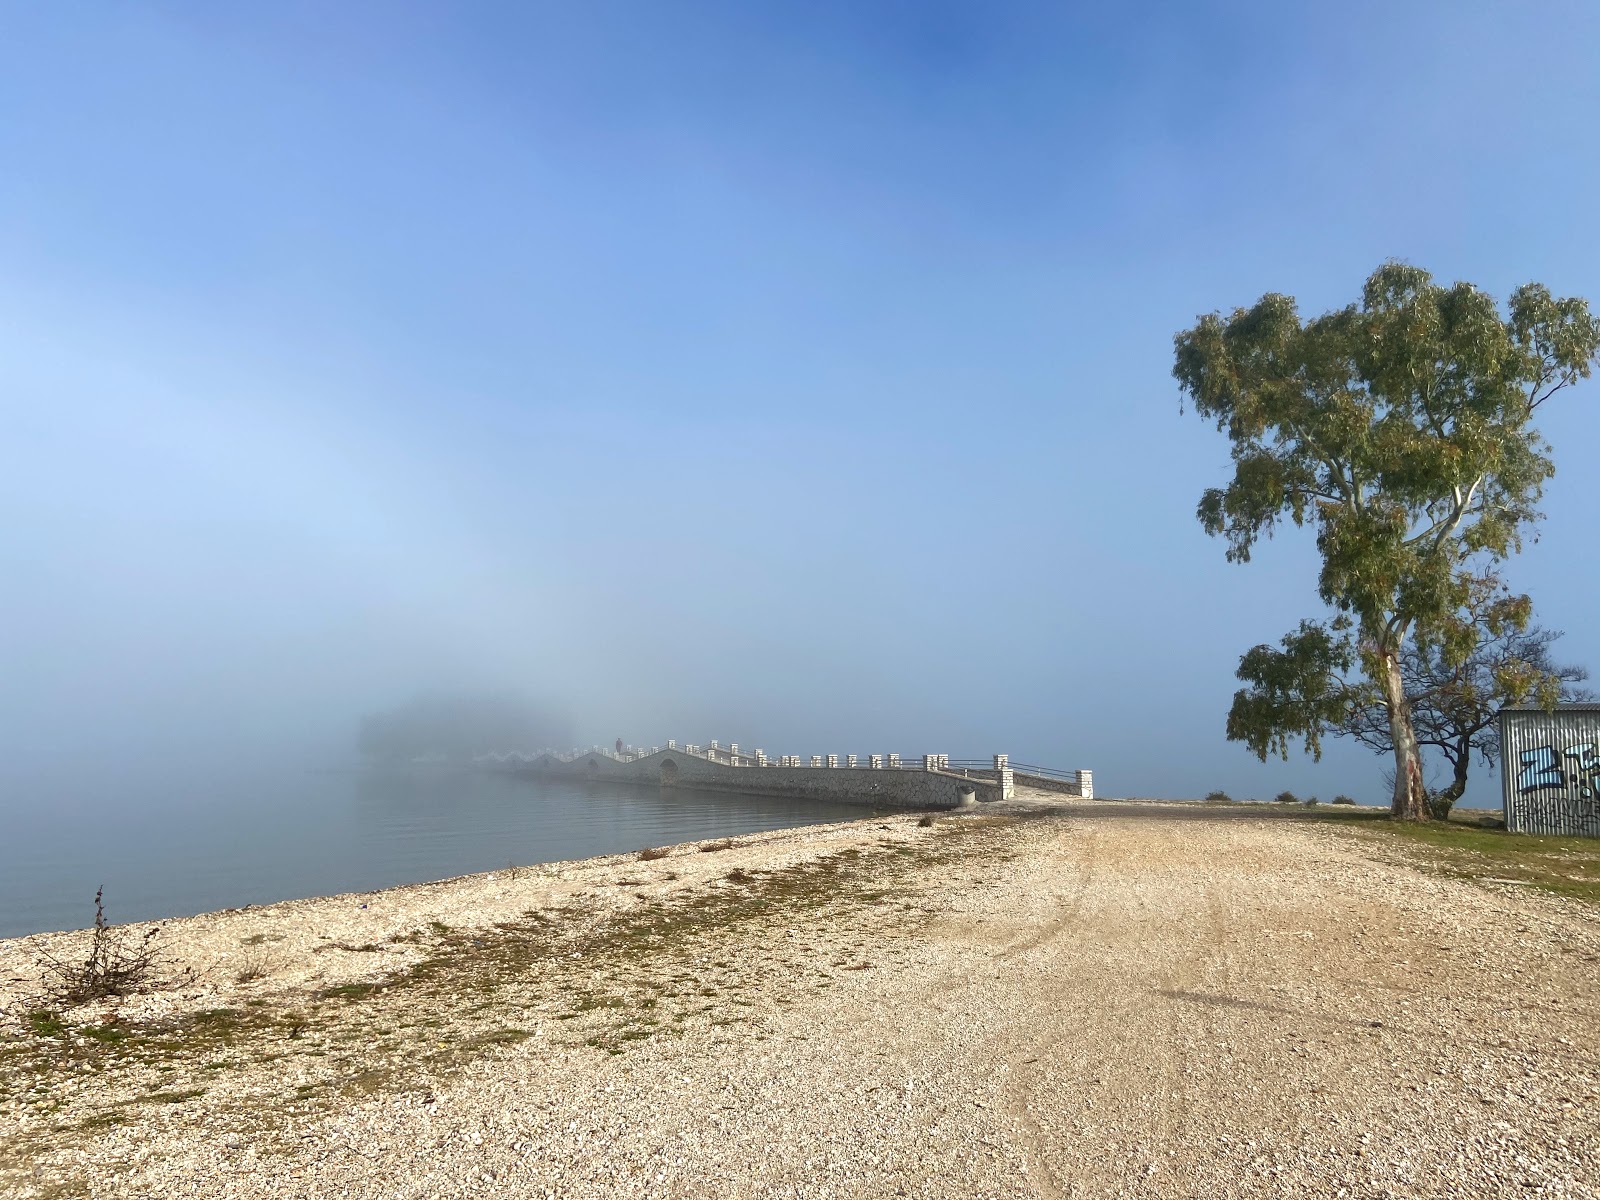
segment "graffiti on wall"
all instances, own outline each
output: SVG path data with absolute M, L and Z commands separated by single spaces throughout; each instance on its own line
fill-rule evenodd
M 1521 769 L 1517 782 L 1518 793 L 1525 795 L 1546 789 L 1575 791 L 1580 799 L 1595 802 L 1600 795 L 1600 755 L 1595 742 L 1586 742 L 1568 746 L 1558 755 L 1553 744 L 1532 748 L 1520 754 Z

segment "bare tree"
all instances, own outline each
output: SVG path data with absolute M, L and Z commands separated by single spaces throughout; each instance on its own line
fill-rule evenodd
M 1401 673 L 1419 745 L 1436 749 L 1452 769 L 1450 782 L 1441 789 L 1429 789 L 1427 803 L 1435 820 L 1445 818 L 1465 791 L 1474 754 L 1486 766 L 1493 766 L 1499 757 L 1499 738 L 1493 719 L 1504 705 L 1531 701 L 1543 704 L 1593 699 L 1594 693 L 1580 685 L 1590 676 L 1584 667 L 1554 662 L 1550 648 L 1563 634 L 1534 625 L 1521 629 L 1505 625 L 1496 632 L 1479 623 L 1477 642 L 1464 659 L 1452 666 L 1440 645 L 1420 646 L 1409 640 L 1401 654 Z M 1388 712 L 1379 697 L 1368 694 L 1350 707 L 1347 718 L 1332 730 L 1382 753 L 1393 753 Z

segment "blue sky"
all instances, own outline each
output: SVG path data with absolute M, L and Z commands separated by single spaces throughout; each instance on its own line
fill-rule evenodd
M 725 739 L 790 753 L 938 750 L 1094 768 L 1116 794 L 1381 793 L 1381 761 L 1349 750 L 1262 766 L 1221 736 L 1238 654 L 1316 612 L 1310 537 L 1281 536 L 1246 566 L 1230 566 L 1193 519 L 1194 503 L 1229 467 L 1224 439 L 1177 405 L 1170 338 L 1202 313 L 1284 290 L 1311 313 L 1349 302 L 1378 262 L 1396 256 L 1502 296 L 1529 279 L 1600 300 L 1593 206 L 1600 160 L 1600 10 L 1588 3 L 1180 4 L 32 4 L 0 0 L 0 622 L 0 752 L 30 770 L 345 745 L 357 714 L 427 687 L 519 687 L 561 699 L 592 740 Z M 1588 516 L 1600 385 L 1586 386 L 1542 417 L 1558 459 L 1542 538 L 1512 568 L 1568 659 L 1600 668 Z

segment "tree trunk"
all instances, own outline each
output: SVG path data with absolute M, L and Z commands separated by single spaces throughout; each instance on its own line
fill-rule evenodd
M 1446 788 L 1430 797 L 1428 803 L 1430 818 L 1447 821 L 1451 809 L 1464 793 L 1468 778 L 1471 751 L 1470 738 L 1464 738 L 1457 741 L 1453 757 L 1450 750 L 1446 749 L 1446 756 L 1452 758 L 1454 773 L 1452 781 Z
M 1396 820 L 1425 821 L 1429 819 L 1420 753 L 1412 721 L 1409 701 L 1405 694 L 1399 657 L 1396 653 L 1384 654 L 1382 684 L 1389 721 L 1396 766 L 1391 814 Z

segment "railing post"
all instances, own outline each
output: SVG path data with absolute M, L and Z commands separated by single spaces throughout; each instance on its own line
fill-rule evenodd
M 993 760 L 999 783 L 1002 800 L 1011 800 L 1014 795 L 1014 777 L 1013 772 L 1009 765 L 1009 754 L 995 754 Z
M 810 766 L 814 768 L 820 768 L 823 764 L 822 756 L 818 755 L 812 755 L 810 758 Z
M 888 765 L 890 769 L 899 769 L 901 766 L 901 756 L 897 753 L 888 753 Z
M 854 768 L 858 766 L 858 755 L 851 754 L 846 757 L 846 766 L 850 768 Z
M 839 764 L 839 756 L 836 754 L 828 754 L 826 757 L 826 766 L 829 768 L 837 768 Z
M 1077 773 L 1078 793 L 1082 798 L 1090 799 L 1094 798 L 1094 790 L 1091 770 L 1079 769 Z
M 937 767 L 937 760 L 938 756 L 933 754 L 924 754 L 923 759 L 923 769 L 926 771 L 934 771 Z
M 883 769 L 883 754 L 872 754 L 868 757 L 871 769 Z

